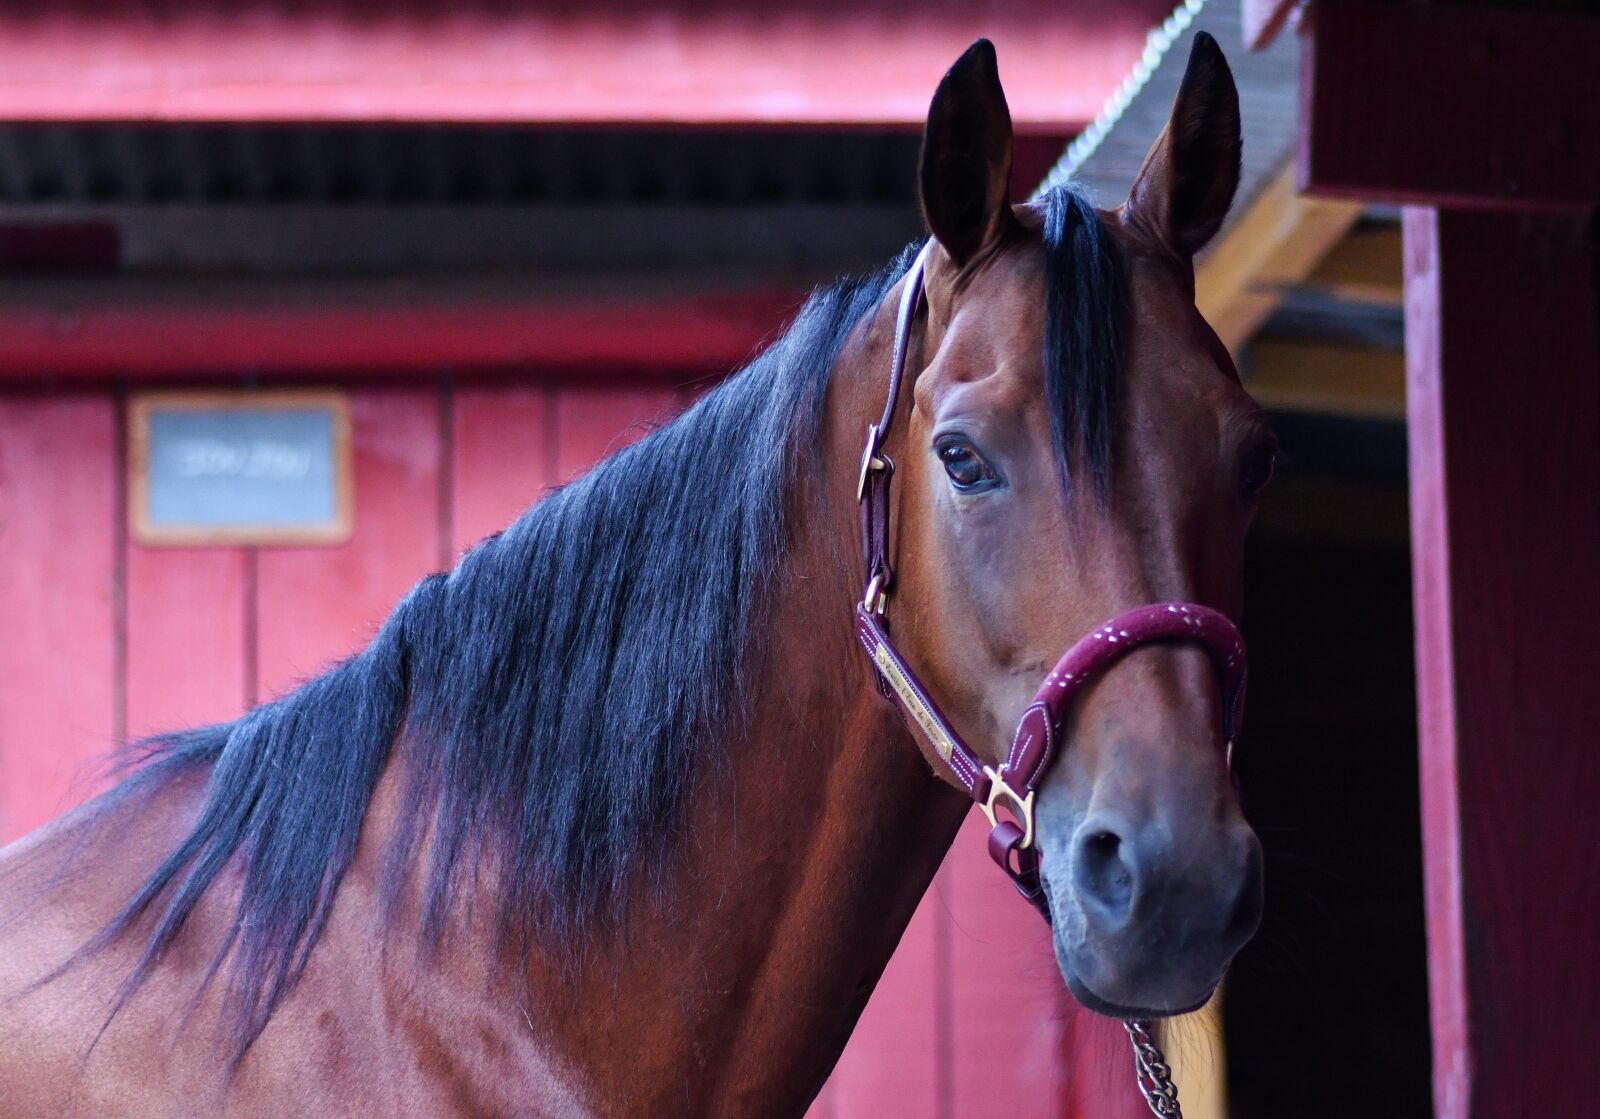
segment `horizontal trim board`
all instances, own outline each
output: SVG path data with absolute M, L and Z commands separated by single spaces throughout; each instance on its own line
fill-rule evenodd
M 7 65 L 0 77 L 0 120 L 298 121 L 856 124 L 921 123 L 939 77 L 973 39 L 986 33 L 998 46 L 1013 118 L 1023 127 L 1081 128 L 1139 58 L 1147 27 L 1166 14 L 1163 0 L 1088 0 L 1068 6 L 1030 0 L 976 8 L 959 0 L 892 0 L 868 10 L 831 4 L 749 7 L 659 1 L 623 12 L 607 6 L 434 5 L 398 0 L 373 13 L 351 4 L 250 5 L 235 13 L 223 5 L 111 5 L 59 0 L 47 17 L 25 13 L 0 16 Z
M 625 369 L 642 376 L 727 372 L 742 364 L 786 323 L 805 298 L 804 290 L 768 289 L 677 291 L 615 285 L 563 292 L 512 283 L 277 281 L 242 282 L 219 279 L 156 284 L 148 280 L 0 283 L 0 382 L 128 376 L 134 378 L 252 374 L 261 377 L 352 374 L 396 375 L 453 369 Z

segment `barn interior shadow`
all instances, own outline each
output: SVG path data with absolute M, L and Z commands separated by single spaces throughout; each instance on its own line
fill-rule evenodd
M 1245 630 L 1251 653 L 1250 711 L 1238 761 L 1248 814 L 1267 851 L 1267 901 L 1262 929 L 1231 969 L 1224 995 L 1224 1030 L 1230 1114 L 1235 1119 L 1431 1116 L 1432 1111 L 1418 788 L 1404 428 L 1398 423 L 1274 416 L 1287 456 L 1280 486 L 1263 509 L 1247 560 Z

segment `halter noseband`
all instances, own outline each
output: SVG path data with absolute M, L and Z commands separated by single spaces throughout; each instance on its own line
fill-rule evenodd
M 1239 630 L 1222 613 L 1200 604 L 1179 602 L 1144 605 L 1116 615 L 1070 646 L 1046 677 L 1021 718 L 1007 754 L 998 768 L 986 765 L 960 737 L 890 640 L 885 612 L 894 577 L 890 561 L 890 489 L 895 465 L 881 450 L 895 415 L 904 374 L 911 323 L 922 300 L 924 267 L 932 245 L 931 239 L 918 255 L 905 277 L 896 323 L 887 400 L 880 420 L 869 425 L 858 481 L 866 581 L 863 598 L 855 607 L 856 633 L 874 667 L 880 689 L 926 737 L 950 778 L 970 795 L 990 821 L 989 853 L 1048 922 L 1051 913 L 1041 882 L 1034 824 L 1034 793 L 1057 752 L 1057 735 L 1072 703 L 1093 678 L 1131 650 L 1153 642 L 1182 641 L 1197 643 L 1209 653 L 1223 682 L 1222 720 L 1229 764 L 1242 710 L 1246 677 L 1246 652 Z M 999 815 L 1004 807 L 1012 818 Z

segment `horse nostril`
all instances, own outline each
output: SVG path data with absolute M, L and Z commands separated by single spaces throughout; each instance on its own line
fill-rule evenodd
M 1085 827 L 1081 833 L 1074 872 L 1075 882 L 1085 907 L 1092 906 L 1101 918 L 1119 923 L 1126 919 L 1130 908 L 1134 889 L 1133 873 L 1123 856 L 1123 843 L 1121 837 L 1112 831 L 1097 827 Z

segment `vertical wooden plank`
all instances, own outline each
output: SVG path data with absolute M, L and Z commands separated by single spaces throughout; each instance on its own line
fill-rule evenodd
M 1417 209 L 1405 213 L 1409 442 L 1422 808 L 1436 1109 L 1441 1119 L 1590 1113 L 1600 1090 L 1600 1068 L 1583 1027 L 1600 1013 L 1600 897 L 1595 890 L 1595 853 L 1600 846 L 1600 752 L 1593 741 L 1600 722 L 1600 578 L 1600 295 L 1593 217 L 1466 214 Z
M 948 1007 L 944 995 L 948 950 L 948 915 L 941 874 L 924 897 L 861 1016 L 825 1090 L 834 1119 L 873 1119 L 878 1116 L 899 1115 L 945 1119 L 949 1116 L 947 1083 Z
M 1444 447 L 1439 340 L 1438 212 L 1432 209 L 1408 208 L 1404 217 L 1405 252 L 1408 439 L 1421 809 L 1423 828 L 1435 1108 L 1440 1116 L 1455 1119 L 1466 1115 L 1470 1083 L 1459 847 L 1459 824 L 1454 758 L 1457 716 L 1454 698 Z
M 953 1116 L 1063 1116 L 1064 1071 L 1059 1060 L 1061 1013 L 1065 991 L 1053 953 L 1048 927 L 986 854 L 987 822 L 975 811 L 967 817 L 946 861 L 952 931 Z M 1104 1106 L 1094 1115 L 1121 1115 Z
M 81 799 L 92 789 L 93 761 L 109 753 L 117 730 L 116 579 L 118 460 L 115 404 L 108 394 L 68 397 L 0 398 L 0 619 L 5 633 L 0 643 L 0 843 L 26 833 Z
M 127 652 L 126 725 L 129 738 L 234 718 L 246 708 L 248 696 L 245 625 L 248 587 L 245 552 L 238 548 L 151 548 L 127 544 Z
M 1215 995 L 1201 1010 L 1158 1022 L 1156 1035 L 1168 1061 L 1186 1119 L 1226 1119 L 1229 1113 L 1226 1087 L 1226 1060 L 1222 1030 L 1222 998 Z M 1124 1043 L 1124 1051 L 1131 1054 Z
M 549 388 L 520 384 L 500 386 L 465 386 L 455 389 L 452 412 L 453 552 L 458 553 L 489 534 L 503 529 L 528 507 L 537 502 L 554 480 L 554 455 Z
M 1301 40 L 1299 184 L 1308 194 L 1508 211 L 1589 210 L 1600 196 L 1600 148 L 1586 140 L 1600 133 L 1600 100 L 1593 96 L 1593 60 L 1600 51 L 1600 22 L 1584 11 L 1526 10 L 1578 5 L 1476 5 L 1392 3 L 1385 0 L 1343 0 L 1318 5 Z
M 1250 50 L 1262 50 L 1269 46 L 1283 28 L 1296 8 L 1296 0 L 1242 0 L 1240 6 L 1242 42 Z
M 258 594 L 258 697 L 269 699 L 365 644 L 394 605 L 419 578 L 437 568 L 444 543 L 440 538 L 439 475 L 441 464 L 440 399 L 436 391 L 366 389 L 350 393 L 354 451 L 354 532 L 347 544 L 329 548 L 261 548 L 259 555 Z
M 1058 1020 L 1060 1024 L 1057 1075 L 1063 1082 L 1051 1114 L 1067 1119 L 1149 1119 L 1150 1113 L 1135 1085 L 1130 1046 L 1121 1022 L 1086 1011 L 1064 990 L 1060 997 Z
M 663 385 L 613 385 L 585 383 L 559 386 L 556 398 L 558 440 L 557 455 L 557 475 L 561 482 L 569 481 L 585 472 L 601 459 L 648 433 L 652 424 L 670 419 L 677 406 L 677 395 L 672 387 Z

